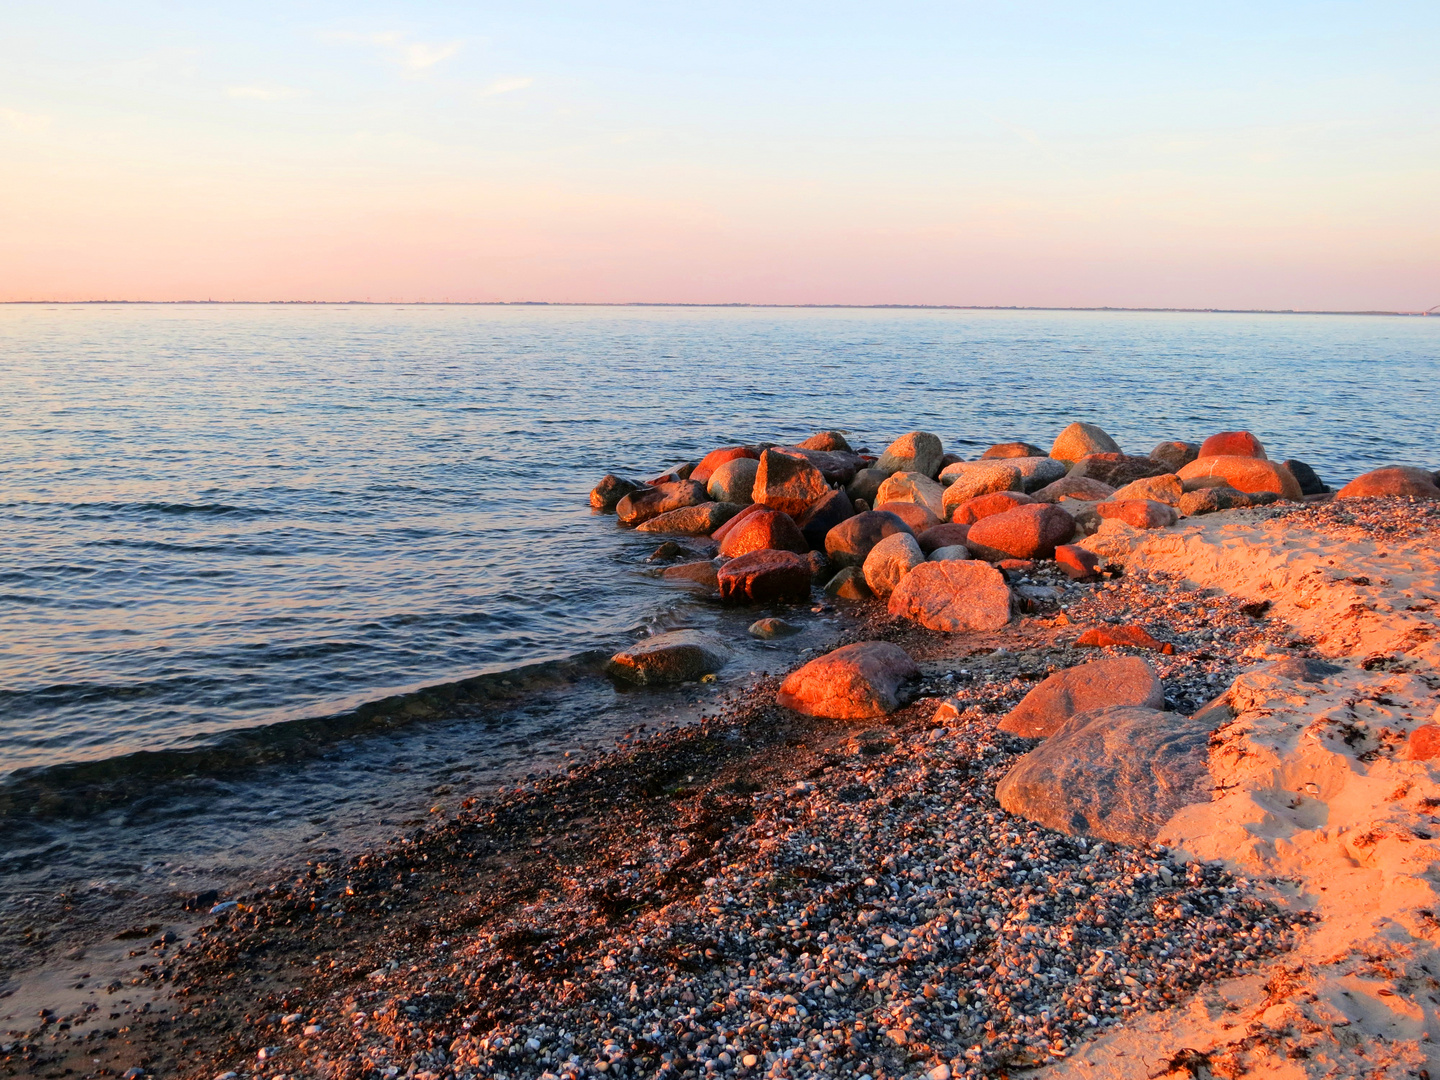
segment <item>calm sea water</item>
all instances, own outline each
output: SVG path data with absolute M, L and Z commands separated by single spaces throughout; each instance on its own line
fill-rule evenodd
M 589 512 L 586 492 L 604 472 L 644 476 L 736 440 L 791 440 L 834 426 L 875 450 L 903 431 L 924 427 L 967 456 L 1000 439 L 1048 443 L 1072 419 L 1098 422 L 1132 452 L 1239 426 L 1257 432 L 1274 457 L 1301 457 L 1331 482 L 1390 461 L 1440 464 L 1431 399 L 1440 355 L 1440 319 L 1411 318 L 947 311 L 492 307 L 83 305 L 0 307 L 0 769 L 0 793 L 97 785 L 150 769 L 174 777 L 223 777 L 230 752 L 247 767 L 343 736 L 395 730 L 403 721 L 486 714 L 498 693 L 511 712 L 465 745 L 481 757 L 528 715 L 530 748 L 614 709 L 616 723 L 639 707 L 608 689 L 566 713 L 561 689 L 584 681 L 588 651 L 612 649 L 651 627 L 710 617 L 698 602 L 643 575 L 641 559 L 655 544 Z M 368 702 L 490 673 L 497 681 L 448 697 L 354 713 Z M 52 804 L 22 793 L 0 813 L 30 819 Z M 541 663 L 524 680 L 503 673 Z M 580 657 L 574 670 L 544 663 Z

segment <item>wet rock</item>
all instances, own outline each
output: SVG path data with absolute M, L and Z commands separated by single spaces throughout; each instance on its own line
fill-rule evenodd
M 804 458 L 792 456 L 773 449 L 762 452 L 752 493 L 753 501 L 796 518 L 803 515 L 810 507 L 825 497 L 829 490 L 821 471 Z
M 1303 497 L 1296 479 L 1278 464 L 1262 459 L 1243 456 L 1222 455 L 1218 456 L 1202 456 L 1182 468 L 1177 475 L 1183 481 L 1203 476 L 1221 477 L 1233 487 L 1242 492 L 1251 493 L 1262 491 L 1270 491 L 1283 498 L 1299 502 Z
M 1091 424 L 1076 422 L 1066 427 L 1057 437 L 1050 451 L 1050 457 L 1067 462 L 1075 462 L 1088 455 L 1097 454 L 1120 453 L 1122 449 L 1102 428 Z
M 1115 489 L 1104 483 L 1085 477 L 1075 478 L 1066 476 L 1034 492 L 1033 497 L 1036 502 L 1058 503 L 1064 499 L 1071 498 L 1089 501 L 1102 501 L 1114 495 Z
M 1100 573 L 1101 561 L 1098 555 L 1088 550 L 1075 545 L 1066 544 L 1057 546 L 1054 559 L 1062 571 L 1071 579 L 1081 581 L 1093 580 Z
M 854 478 L 846 487 L 847 493 L 853 502 L 863 501 L 868 505 L 873 506 L 880 485 L 888 478 L 889 474 L 874 468 L 863 468 L 857 472 Z
M 901 648 L 890 643 L 871 641 L 844 646 L 807 663 L 784 679 L 777 696 L 779 704 L 805 715 L 834 719 L 861 719 L 885 716 L 903 705 L 902 688 L 907 681 L 920 677 L 919 668 Z
M 891 615 L 908 618 L 930 629 L 949 632 L 998 629 L 1009 621 L 1011 606 L 1010 591 L 1000 571 L 977 560 L 961 561 L 942 560 L 922 564 L 903 577 L 889 598 L 888 610 Z
M 1117 518 L 1136 528 L 1145 529 L 1161 528 L 1175 524 L 1178 519 L 1176 509 L 1168 504 L 1145 498 L 1108 501 L 1096 504 L 1095 511 L 1103 518 Z
M 981 459 L 1036 457 L 1047 457 L 1045 450 L 1032 444 L 1017 441 L 1013 442 L 994 444 L 981 454 Z
M 885 536 L 871 550 L 863 564 L 864 578 L 867 585 L 876 596 L 882 598 L 888 597 L 900 581 L 914 568 L 925 562 L 925 556 L 913 535 L 907 532 Z
M 1124 624 L 1097 628 L 1086 631 L 1076 641 L 1076 646 L 1095 647 L 1129 647 L 1164 652 L 1166 647 L 1140 626 L 1132 624 Z
M 691 584 L 712 590 L 718 589 L 718 570 L 713 562 L 707 560 L 683 563 L 664 568 L 661 572 L 662 579 L 683 584 Z
M 664 541 L 647 557 L 647 562 L 654 562 L 672 560 L 689 553 L 675 541 Z
M 799 448 L 823 451 L 837 451 L 849 453 L 854 451 L 842 433 L 838 431 L 826 431 L 815 434 L 798 444 Z
M 702 483 L 708 482 L 719 467 L 730 461 L 747 459 L 754 460 L 758 458 L 758 454 L 749 446 L 731 446 L 720 448 L 712 451 L 702 458 L 687 478 Z
M 808 600 L 811 586 L 811 566 L 807 559 L 793 552 L 770 549 L 760 549 L 738 557 L 725 564 L 719 571 L 717 577 L 722 602 L 732 604 Z
M 735 529 L 728 532 L 721 541 L 720 554 L 727 558 L 735 558 L 757 550 L 770 549 L 804 554 L 809 551 L 809 546 L 799 528 L 787 514 L 777 511 L 763 509 L 748 515 Z
M 713 500 L 743 505 L 752 503 L 756 476 L 759 466 L 758 457 L 738 457 L 722 463 L 708 477 L 707 492 Z
M 695 630 L 678 630 L 656 635 L 614 655 L 607 665 L 608 674 L 638 685 L 660 685 L 691 681 L 720 670 L 733 654 L 724 644 L 711 636 Z
M 813 506 L 796 522 L 810 547 L 817 550 L 823 550 L 826 536 L 832 528 L 853 516 L 856 512 L 844 488 L 838 488 L 831 491 Z
M 876 544 L 886 537 L 896 533 L 911 533 L 910 528 L 902 519 L 891 513 L 876 511 L 865 511 L 850 518 L 830 530 L 825 539 L 825 549 L 832 562 L 841 567 L 850 566 L 861 566 Z
M 1184 492 L 1182 482 L 1173 472 L 1160 475 L 1136 480 L 1119 488 L 1111 498 L 1114 502 L 1129 499 L 1151 499 L 1172 506 L 1176 506 Z
M 874 507 L 877 512 L 891 513 L 903 520 L 915 535 L 941 524 L 940 519 L 925 506 L 907 502 L 883 502 Z
M 810 569 L 812 585 L 822 585 L 834 575 L 836 568 L 830 561 L 823 551 L 817 551 L 813 550 L 804 555 Z
M 722 542 L 727 536 L 755 514 L 767 509 L 759 504 L 752 503 L 744 506 L 741 510 L 712 533 L 710 538 L 714 541 Z
M 1073 518 L 1065 511 L 1054 505 L 1039 503 L 1023 506 L 984 518 L 972 525 L 965 544 L 979 558 L 993 561 L 1007 557 L 1024 559 L 1051 558 L 1057 545 L 1065 543 L 1072 537 L 1075 527 Z
M 1090 478 L 1117 489 L 1137 480 L 1162 475 L 1168 471 L 1166 466 L 1149 458 L 1118 453 L 1090 454 L 1076 462 L 1067 475 L 1072 478 Z
M 633 527 L 667 512 L 689 506 L 694 506 L 709 501 L 704 486 L 694 481 L 682 480 L 647 487 L 624 496 L 616 505 L 616 512 L 622 525 Z
M 970 560 L 974 557 L 965 545 L 950 545 L 935 549 L 927 554 L 927 561 L 947 561 Z
M 1331 491 L 1317 475 L 1312 467 L 1302 461 L 1294 459 L 1288 459 L 1282 463 L 1282 467 L 1288 470 L 1298 483 L 1303 495 L 1308 496 L 1324 494 Z
M 729 503 L 707 502 L 670 511 L 643 522 L 637 526 L 637 531 L 690 536 L 707 536 L 744 509 L 740 505 Z
M 1176 473 L 1199 456 L 1199 444 L 1177 441 L 1169 441 L 1158 444 L 1149 456 L 1166 467 L 1168 472 Z
M 1007 490 L 973 498 L 955 506 L 951 514 L 952 523 L 971 525 L 985 517 L 1004 512 L 1033 502 L 1029 496 L 1021 492 Z
M 1220 456 L 1236 456 L 1263 459 L 1267 457 L 1263 445 L 1258 438 L 1248 431 L 1231 431 L 1216 434 L 1209 437 L 1201 444 L 1197 457 Z
M 782 619 L 772 617 L 759 620 L 751 624 L 747 631 L 751 636 L 764 640 L 768 640 L 778 637 L 790 636 L 800 633 L 802 628 Z
M 590 492 L 590 503 L 593 509 L 606 513 L 613 512 L 622 498 L 640 489 L 645 485 L 612 474 L 606 474 Z
M 917 539 L 922 551 L 927 554 L 944 547 L 965 544 L 970 526 L 962 523 L 947 523 L 935 526 L 917 535 Z
M 1388 466 L 1364 474 L 1349 482 L 1337 492 L 1337 498 L 1380 496 L 1404 496 L 1423 499 L 1440 499 L 1440 487 L 1437 487 L 1435 475 L 1419 468 L 1399 466 Z
M 916 472 L 933 479 L 939 472 L 943 449 L 940 439 L 931 433 L 920 431 L 913 431 L 897 439 L 888 446 L 874 466 L 879 471 L 888 475 L 898 472 Z
M 1000 722 L 1000 730 L 1028 738 L 1047 738 L 1078 713 L 1118 706 L 1134 706 L 1160 710 L 1164 708 L 1164 687 L 1150 665 L 1139 657 L 1119 657 L 1096 660 L 1058 671 L 1037 684 Z
M 997 787 L 997 798 L 1005 810 L 1059 831 L 1134 845 L 1153 843 L 1168 820 L 1184 806 L 1211 801 L 1211 784 L 1208 766 L 1209 724 L 1172 713 L 1138 707 L 1116 707 L 1077 714 L 1012 767 Z
M 874 504 L 877 508 L 886 503 L 902 502 L 923 506 L 933 514 L 938 522 L 944 515 L 943 509 L 945 489 L 936 481 L 919 473 L 902 471 L 890 475 L 877 490 Z
M 864 581 L 863 568 L 856 566 L 849 566 L 842 569 L 830 579 L 824 587 L 825 594 L 836 599 L 856 601 L 869 598 L 871 594 Z

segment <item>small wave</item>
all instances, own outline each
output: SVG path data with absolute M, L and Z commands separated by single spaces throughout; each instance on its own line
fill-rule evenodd
M 180 515 L 192 514 L 246 517 L 263 516 L 279 512 L 271 509 L 239 506 L 225 503 L 150 502 L 105 502 L 8 504 L 13 506 L 26 505 L 40 505 L 78 511 L 100 511 L 116 513 L 134 513 Z

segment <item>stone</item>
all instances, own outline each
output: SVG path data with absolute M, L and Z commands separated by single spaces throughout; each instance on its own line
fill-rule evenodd
M 590 503 L 593 509 L 605 513 L 614 512 L 617 504 L 627 495 L 642 489 L 645 485 L 611 474 L 606 474 L 590 492 Z
M 945 488 L 936 481 L 919 473 L 901 471 L 892 474 L 878 487 L 873 505 L 877 508 L 886 503 L 903 502 L 923 506 L 933 514 L 938 521 L 943 519 Z
M 1067 463 L 1047 456 L 1004 458 L 1002 463 L 1021 471 L 1021 490 L 1027 493 L 1032 493 L 1065 476 L 1068 469 Z
M 1232 455 L 1202 456 L 1182 468 L 1177 475 L 1183 481 L 1202 476 L 1219 476 L 1239 491 L 1249 493 L 1269 490 L 1282 498 L 1298 502 L 1303 497 L 1299 486 L 1294 477 L 1279 465 L 1264 459 Z
M 1117 489 L 1112 497 L 1113 502 L 1128 499 L 1151 499 L 1172 506 L 1177 506 L 1183 493 L 1183 484 L 1173 472 L 1136 480 Z
M 1266 459 L 1265 449 L 1259 439 L 1248 431 L 1229 431 L 1213 435 L 1204 440 L 1199 449 L 1197 457 L 1221 456 L 1237 456 L 1261 459 Z
M 1091 424 L 1076 422 L 1066 427 L 1054 441 L 1049 456 L 1063 462 L 1075 462 L 1090 454 L 1121 453 L 1121 448 L 1102 428 Z
M 1095 553 L 1075 545 L 1057 545 L 1054 559 L 1062 571 L 1073 580 L 1083 581 L 1095 579 L 1100 571 L 1100 558 Z
M 727 533 L 721 542 L 719 554 L 726 558 L 736 558 L 754 551 L 765 549 L 789 551 L 802 555 L 810 551 L 809 546 L 799 528 L 789 516 L 779 511 L 763 510 L 751 514 L 735 529 Z
M 819 469 L 827 484 L 845 485 L 852 481 L 857 471 L 862 468 L 865 460 L 858 455 L 849 452 L 809 450 L 797 447 L 774 447 L 776 451 L 790 456 L 802 458 Z
M 713 450 L 701 459 L 687 478 L 702 483 L 707 483 L 717 469 L 725 463 L 739 459 L 757 460 L 758 454 L 749 446 L 730 446 Z
M 847 493 L 853 502 L 863 501 L 870 505 L 874 504 L 876 494 L 881 484 L 888 478 L 889 474 L 873 468 L 863 468 L 858 471 L 853 479 L 846 487 Z
M 1287 469 L 1296 480 L 1304 496 L 1327 494 L 1331 490 L 1321 480 L 1310 465 L 1295 459 L 1288 459 L 1282 463 L 1282 468 Z
M 1081 713 L 1073 717 L 1034 750 L 1019 759 L 997 786 L 996 796 L 1003 809 L 1061 832 L 1138 846 L 1154 843 L 1164 825 L 1184 806 L 1207 802 L 1213 797 L 1208 766 L 1210 723 L 1150 708 L 1121 706 Z
M 1149 456 L 1154 460 L 1165 466 L 1168 472 L 1176 473 L 1199 456 L 1199 444 L 1179 441 L 1168 441 L 1159 443 Z
M 712 540 L 722 542 L 732 532 L 751 516 L 767 509 L 759 504 L 752 503 L 745 506 L 735 515 L 714 531 L 711 535 Z
M 1440 756 L 1440 725 L 1433 723 L 1425 723 L 1411 731 L 1406 741 L 1404 756 L 1411 760 L 1421 760 L 1428 761 Z
M 826 595 L 837 599 L 848 600 L 861 600 L 869 598 L 871 594 L 864 582 L 862 567 L 849 566 L 842 569 L 827 582 L 823 589 Z
M 691 584 L 709 589 L 718 589 L 718 575 L 717 568 L 713 562 L 707 560 L 683 563 L 665 568 L 661 571 L 661 577 L 666 580 L 686 584 Z
M 836 431 L 826 431 L 815 434 L 798 444 L 798 448 L 823 451 L 838 451 L 848 453 L 854 452 L 842 432 Z
M 874 507 L 877 512 L 893 513 L 907 524 L 913 533 L 917 535 L 941 523 L 939 518 L 923 505 L 906 502 L 883 502 Z
M 1067 475 L 1072 478 L 1087 478 L 1101 482 L 1117 489 L 1136 480 L 1162 475 L 1168 471 L 1165 466 L 1149 458 L 1118 453 L 1090 454 L 1076 462 Z
M 1075 478 L 1066 476 L 1034 492 L 1033 497 L 1036 502 L 1057 503 L 1067 498 L 1088 501 L 1102 501 L 1114 495 L 1115 489 L 1104 483 L 1085 477 Z
M 793 552 L 766 548 L 754 551 L 732 560 L 721 567 L 717 575 L 721 601 L 729 604 L 808 600 L 811 586 L 811 566 L 805 558 Z
M 951 545 L 935 549 L 927 554 L 927 561 L 943 561 L 970 560 L 974 557 L 965 545 Z
M 725 645 L 709 635 L 695 630 L 678 630 L 658 634 L 614 655 L 607 665 L 607 672 L 613 676 L 638 685 L 662 685 L 696 680 L 705 675 L 717 672 L 730 660 L 732 653 Z
M 865 511 L 850 518 L 830 530 L 825 539 L 825 550 L 832 562 L 841 567 L 850 566 L 862 566 L 873 547 L 886 537 L 896 533 L 911 533 L 909 526 L 899 517 L 888 512 Z
M 1074 533 L 1074 521 L 1068 513 L 1054 505 L 1039 503 L 1022 506 L 984 518 L 972 525 L 965 544 L 977 558 L 994 561 L 1003 558 L 1051 558 L 1057 545 L 1067 542 Z
M 1083 633 L 1076 641 L 1077 646 L 1100 647 L 1131 647 L 1163 652 L 1166 647 L 1140 626 L 1133 624 L 1107 626 L 1089 630 Z
M 707 483 L 707 492 L 713 500 L 744 505 L 753 502 L 753 491 L 759 466 L 758 457 L 738 457 L 720 464 L 709 476 Z
M 1436 484 L 1434 475 L 1422 469 L 1399 466 L 1387 466 L 1361 475 L 1342 487 L 1337 493 L 1336 498 L 1387 496 L 1406 496 L 1423 499 L 1440 499 L 1440 488 Z
M 661 543 L 647 558 L 646 562 L 654 562 L 671 560 L 686 554 L 692 554 L 676 542 L 667 540 Z
M 1103 522 L 1096 508 L 1102 504 L 1098 501 L 1092 501 L 1077 499 L 1065 499 L 1055 504 L 1069 513 L 1074 521 L 1077 535 L 1088 535 L 1098 531 Z
M 983 562 L 943 560 L 923 563 L 902 578 L 889 599 L 888 610 L 891 615 L 908 618 L 928 628 L 945 632 L 985 631 L 997 629 L 1009 623 L 1011 603 L 1010 591 L 1001 572 Z
M 897 472 L 916 472 L 933 479 L 939 474 L 943 449 L 940 439 L 931 433 L 920 431 L 913 431 L 891 442 L 873 467 L 888 475 Z
M 1201 515 L 1227 509 L 1248 507 L 1251 503 L 1251 497 L 1232 488 L 1227 484 L 1202 488 L 1183 494 L 1177 506 L 1178 513 L 1186 517 Z
M 1132 706 L 1160 710 L 1164 708 L 1164 687 L 1151 666 L 1139 657 L 1117 657 L 1096 660 L 1058 671 L 1037 684 L 1000 722 L 999 730 L 1027 738 L 1047 738 L 1078 713 L 1118 706 Z
M 676 535 L 707 536 L 741 511 L 743 507 L 731 503 L 707 502 L 692 506 L 684 507 L 661 514 L 638 525 L 637 531 Z
M 950 517 L 953 523 L 971 525 L 985 517 L 1004 512 L 1018 506 L 1033 503 L 1031 497 L 1021 492 L 1007 490 L 973 498 L 955 506 Z
M 958 545 L 964 545 L 968 537 L 969 526 L 965 524 L 947 523 L 935 526 L 917 535 L 917 539 L 922 551 L 928 554 L 943 547 Z
M 698 505 L 709 500 L 704 485 L 688 480 L 683 480 L 654 485 L 626 495 L 616 504 L 616 512 L 622 525 L 633 527 L 667 512 L 684 507 Z
M 828 493 L 829 487 L 819 469 L 804 458 L 790 455 L 774 449 L 768 449 L 762 452 L 752 493 L 752 500 L 769 508 L 783 512 L 794 518 L 801 516 Z
M 906 532 L 883 537 L 871 550 L 863 564 L 864 578 L 867 585 L 874 594 L 882 599 L 889 596 L 899 582 L 915 567 L 925 562 L 925 556 L 913 535 Z
M 826 536 L 831 529 L 854 515 L 855 510 L 846 492 L 842 487 L 833 490 L 812 506 L 796 522 L 811 549 L 823 550 Z
M 903 705 L 902 689 L 905 683 L 919 677 L 920 669 L 899 646 L 887 642 L 867 641 L 844 646 L 812 660 L 787 676 L 777 694 L 778 704 L 805 715 L 829 719 L 867 719 L 888 715 Z
M 1047 456 L 1045 451 L 1041 448 L 1028 443 L 1018 441 L 991 445 L 981 456 L 981 459 L 998 459 L 1028 457 L 1043 457 Z
M 802 628 L 778 618 L 770 617 L 753 622 L 746 631 L 752 636 L 764 640 L 768 640 L 778 637 L 790 636 L 800 633 Z
M 1117 518 L 1136 528 L 1145 529 L 1161 528 L 1175 524 L 1178 519 L 1176 509 L 1168 504 L 1149 499 L 1138 498 L 1095 503 L 1095 509 L 1101 518 Z
M 954 474 L 945 491 L 943 502 L 943 516 L 948 517 L 961 504 L 977 497 L 1003 491 L 1021 491 L 1023 480 L 1018 470 L 1006 463 L 993 461 L 981 463 L 962 463 L 967 471 Z

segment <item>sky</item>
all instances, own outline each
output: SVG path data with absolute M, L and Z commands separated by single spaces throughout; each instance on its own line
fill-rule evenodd
M 1045 3 L 554 2 L 213 4 L 7 0 L 0 18 L 0 300 L 369 300 L 1093 306 L 1420 311 L 1440 302 L 1440 3 L 1049 4 Z

